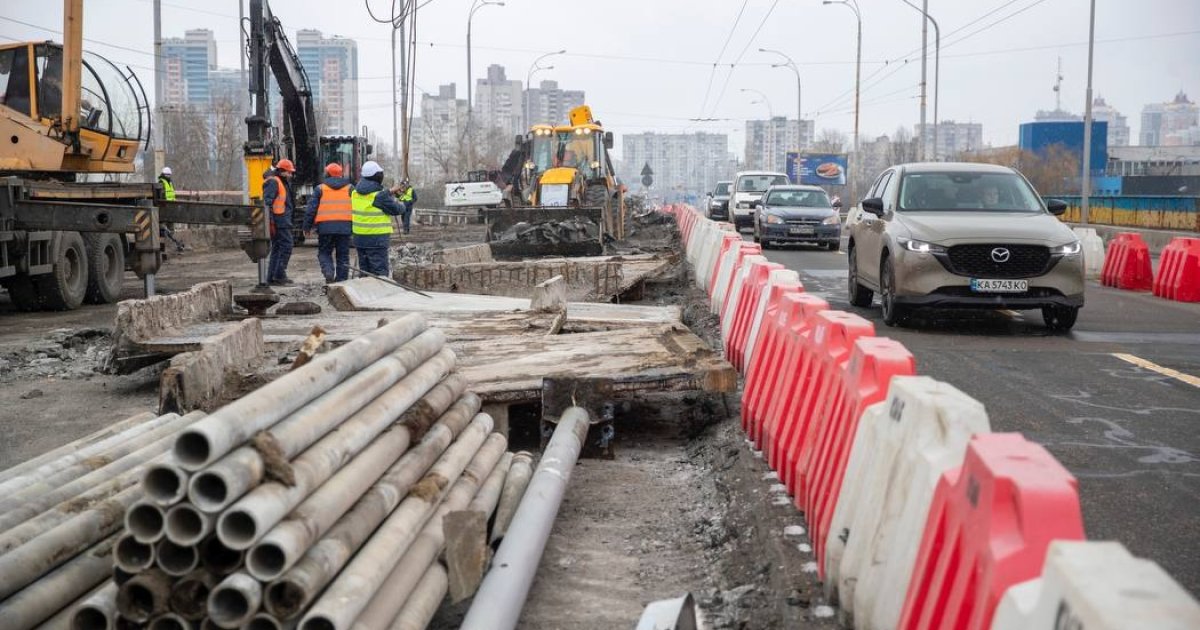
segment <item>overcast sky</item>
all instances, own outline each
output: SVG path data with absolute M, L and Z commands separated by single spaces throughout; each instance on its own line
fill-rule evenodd
M 853 13 L 844 6 L 822 6 L 820 0 L 745 0 L 718 0 L 506 0 L 506 6 L 487 6 L 476 13 L 473 30 L 474 74 L 483 77 L 490 62 L 507 66 L 509 79 L 524 79 L 532 61 L 543 52 L 566 49 L 568 54 L 547 60 L 555 66 L 533 80 L 556 79 L 563 88 L 583 89 L 598 118 L 616 133 L 656 130 L 661 132 L 706 131 L 729 133 L 731 151 L 742 153 L 744 119 L 765 117 L 769 106 L 747 88 L 764 92 L 774 115 L 796 116 L 796 80 L 790 69 L 769 67 L 779 57 L 758 52 L 759 47 L 782 50 L 801 67 L 804 117 L 816 119 L 817 134 L 826 127 L 852 131 L 855 42 Z M 1056 64 L 1063 59 L 1062 108 L 1082 113 L 1086 83 L 1088 0 L 929 0 L 929 11 L 942 29 L 940 119 L 982 122 L 985 141 L 997 146 L 1016 143 L 1019 123 L 1030 120 L 1038 109 L 1053 109 Z M 1200 0 L 1097 0 L 1094 90 L 1129 118 L 1135 143 L 1143 104 L 1170 100 L 1181 89 L 1200 101 Z M 865 139 L 918 122 L 921 15 L 898 0 L 859 0 L 863 18 L 861 132 Z M 358 40 L 361 121 L 386 138 L 391 137 L 389 26 L 372 21 L 361 1 L 276 0 L 271 6 L 293 38 L 296 29 L 313 28 Z M 152 0 L 86 0 L 85 47 L 133 67 L 152 93 Z M 465 32 L 470 0 L 429 0 L 418 14 L 418 88 L 435 93 L 439 84 L 455 82 L 465 98 Z M 163 0 L 164 37 L 181 36 L 187 28 L 209 28 L 215 32 L 221 66 L 238 67 L 237 0 Z M 0 40 L 60 39 L 61 9 L 57 0 L 5 0 L 0 13 Z M 929 120 L 933 110 L 933 33 L 930 29 Z M 390 0 L 370 0 L 377 15 L 390 11 Z M 691 122 L 690 118 L 715 118 L 713 122 Z

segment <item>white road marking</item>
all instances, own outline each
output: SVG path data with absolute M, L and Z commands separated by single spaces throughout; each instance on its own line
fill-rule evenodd
M 1200 377 L 1195 376 L 1172 369 L 1161 366 L 1142 358 L 1130 354 L 1120 353 L 1112 353 L 1114 357 L 1142 368 L 1153 371 L 1200 389 Z

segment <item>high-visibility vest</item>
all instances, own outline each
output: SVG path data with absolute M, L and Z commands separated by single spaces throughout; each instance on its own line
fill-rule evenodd
M 414 191 L 412 187 L 407 187 L 404 191 L 400 197 L 399 196 L 399 201 L 404 202 L 409 202 L 413 200 L 413 195 Z
M 351 201 L 353 222 L 352 227 L 353 234 L 367 236 L 390 235 L 393 231 L 391 220 L 382 210 L 373 205 L 378 191 L 363 195 L 354 190 L 350 195 Z
M 163 187 L 165 200 L 172 201 L 176 200 L 176 195 L 175 190 L 171 182 L 164 178 L 160 177 L 159 180 Z
M 272 179 L 276 182 L 277 190 L 277 194 L 272 204 L 271 211 L 273 215 L 283 215 L 286 211 L 287 191 L 281 178 L 277 176 L 272 176 L 268 179 Z
M 333 221 L 344 222 L 352 222 L 351 186 L 347 185 L 339 189 L 332 188 L 325 184 L 320 184 L 321 195 L 316 214 L 315 223 L 329 222 Z

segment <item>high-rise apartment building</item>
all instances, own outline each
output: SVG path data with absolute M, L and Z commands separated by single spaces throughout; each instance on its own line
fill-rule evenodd
M 321 134 L 359 134 L 357 43 L 352 39 L 335 36 L 325 38 L 319 30 L 303 29 L 297 32 L 296 51 L 308 77 L 312 90 Z
M 1149 104 L 1144 107 L 1141 115 L 1140 144 L 1144 146 L 1159 146 L 1171 144 L 1181 144 L 1182 134 L 1178 134 L 1200 124 L 1200 108 L 1181 91 L 1172 102 Z
M 414 181 L 426 184 L 436 181 L 462 176 L 467 149 L 466 128 L 468 104 L 466 100 L 457 98 L 456 85 L 452 83 L 447 85 L 441 85 L 436 95 L 426 93 L 421 96 L 420 117 L 413 117 L 410 150 L 410 175 Z
M 527 128 L 532 124 L 549 124 L 564 125 L 568 123 L 568 114 L 571 108 L 585 104 L 585 91 L 564 90 L 560 89 L 557 82 L 552 80 L 545 80 L 540 83 L 538 88 L 525 89 L 523 107 L 526 114 L 523 128 Z
M 522 82 L 518 80 L 508 80 L 503 66 L 494 64 L 487 67 L 487 78 L 476 80 L 474 96 L 475 100 L 473 112 L 475 128 L 485 130 L 499 129 L 510 137 L 524 132 L 522 106 Z
M 745 161 L 745 168 L 782 172 L 786 172 L 786 154 L 790 151 L 803 151 L 811 147 L 814 141 L 814 122 L 810 120 L 798 121 L 782 117 L 774 117 L 768 120 L 746 120 Z
M 735 162 L 730 154 L 727 135 L 702 132 L 687 134 L 665 134 L 647 132 L 622 135 L 622 160 L 623 168 L 620 172 L 623 182 L 633 190 L 641 189 L 641 169 L 648 164 L 653 172 L 654 188 L 661 191 L 676 191 L 691 195 L 700 196 L 711 189 L 717 181 L 731 179 L 735 168 Z
M 209 73 L 217 68 L 216 42 L 212 31 L 207 29 L 186 30 L 183 38 L 167 38 L 163 40 L 162 52 L 164 59 L 165 84 L 164 105 L 209 105 L 211 98 Z
M 1106 102 L 1102 96 L 1096 96 L 1093 101 L 1093 120 L 1108 122 L 1108 146 L 1128 146 L 1130 142 L 1130 128 L 1127 122 L 1127 118 Z
M 982 123 L 960 123 L 950 120 L 938 122 L 936 127 L 937 133 L 937 145 L 934 144 L 934 125 L 928 123 L 924 129 L 920 124 L 914 125 L 914 136 L 921 138 L 925 148 L 926 159 L 933 161 L 940 160 L 944 161 L 953 160 L 961 153 L 975 151 L 983 147 L 982 128 Z

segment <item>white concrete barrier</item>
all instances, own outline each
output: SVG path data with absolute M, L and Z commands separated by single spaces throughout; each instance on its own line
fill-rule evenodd
M 741 266 L 736 269 L 734 279 L 724 303 L 720 318 L 722 342 L 727 342 L 739 304 L 742 287 L 748 275 L 749 268 L 757 261 L 764 263 L 768 262 L 764 256 L 755 254 L 743 257 Z
M 714 228 L 715 222 L 702 216 L 698 216 L 695 220 L 696 224 L 691 237 L 686 247 L 686 256 L 689 263 L 695 265 L 702 243 L 706 240 L 707 236 Z
M 723 244 L 727 236 L 733 236 L 740 239 L 732 229 L 732 225 L 725 223 L 716 223 L 717 228 L 710 246 L 700 257 L 697 264 L 697 277 L 700 287 L 707 291 L 709 285 L 719 263 L 719 258 Z
M 753 313 L 745 347 L 743 365 L 750 366 L 753 355 L 755 343 L 764 319 L 772 294 L 776 288 L 784 285 L 802 287 L 797 271 L 785 269 L 776 269 L 769 272 L 766 283 Z
M 1077 227 L 1073 229 L 1081 243 L 1086 277 L 1090 279 L 1096 279 L 1100 277 L 1106 255 L 1104 242 L 1095 229 Z
M 1200 627 L 1200 604 L 1154 562 L 1132 556 L 1124 546 L 1117 542 L 1054 541 L 1049 545 L 1041 577 L 1009 587 L 998 606 L 991 624 L 991 630 L 1025 630 L 1033 628 L 1104 630 L 1192 630 Z
M 897 627 L 939 476 L 949 469 L 962 464 L 971 434 L 991 431 L 984 405 L 950 385 L 924 376 L 894 377 L 886 400 L 866 409 L 857 427 L 845 476 L 830 526 L 826 554 L 826 585 L 830 595 L 835 588 L 844 618 L 853 620 L 854 628 L 888 629 Z
M 703 277 L 706 267 L 706 261 L 710 258 L 719 238 L 720 231 L 715 222 L 709 221 L 709 225 L 702 234 L 701 242 L 699 243 L 693 264 L 694 275 L 697 286 L 707 286 L 703 284 Z

